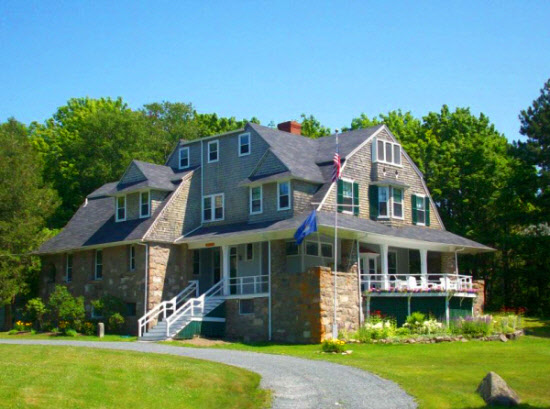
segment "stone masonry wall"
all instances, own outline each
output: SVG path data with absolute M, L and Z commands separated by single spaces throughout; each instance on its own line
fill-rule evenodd
M 477 291 L 477 295 L 473 302 L 473 308 L 474 316 L 478 316 L 483 315 L 484 310 L 485 298 L 485 280 L 480 279 L 473 281 L 473 286 Z
M 239 299 L 234 299 L 226 300 L 226 338 L 242 340 L 245 342 L 258 341 L 264 341 L 268 339 L 268 297 L 250 299 L 253 303 L 253 313 L 242 315 L 239 311 Z
M 441 273 L 444 274 L 452 274 L 456 273 L 455 253 L 449 252 L 442 252 L 441 255 Z

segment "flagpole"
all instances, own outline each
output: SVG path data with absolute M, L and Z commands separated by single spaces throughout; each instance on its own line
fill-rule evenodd
M 333 339 L 338 339 L 337 310 L 337 271 L 338 249 L 337 233 L 338 223 L 338 188 L 339 174 L 337 174 L 336 182 L 335 197 L 335 201 L 334 238 L 334 303 L 334 315 L 333 320 L 332 335 Z M 338 130 L 335 130 L 336 136 L 336 153 L 339 154 L 338 149 Z M 340 161 L 340 158 L 337 159 Z

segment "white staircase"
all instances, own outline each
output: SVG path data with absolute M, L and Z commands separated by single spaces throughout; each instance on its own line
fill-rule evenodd
M 139 321 L 139 340 L 144 341 L 156 341 L 165 340 L 173 337 L 187 326 L 191 321 L 199 321 L 224 302 L 226 300 L 222 297 L 223 283 L 222 279 L 202 295 L 198 297 L 198 282 L 192 282 L 179 294 L 171 300 L 163 302 L 143 316 Z M 157 319 L 157 323 L 152 327 L 147 329 L 149 323 Z M 195 298 L 190 296 L 195 294 Z

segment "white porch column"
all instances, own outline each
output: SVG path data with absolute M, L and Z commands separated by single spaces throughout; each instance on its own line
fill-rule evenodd
M 230 250 L 228 245 L 221 246 L 222 252 L 222 269 L 223 291 L 223 295 L 229 295 L 229 291 L 230 265 Z
M 421 284 L 423 288 L 427 288 L 428 282 L 428 250 L 424 249 L 420 249 L 419 252 L 420 252 L 421 274 Z
M 381 252 L 380 254 L 381 258 L 381 263 L 382 283 L 382 287 L 385 291 L 389 289 L 389 280 L 388 257 L 388 247 L 390 247 L 386 244 L 380 244 L 380 248 Z

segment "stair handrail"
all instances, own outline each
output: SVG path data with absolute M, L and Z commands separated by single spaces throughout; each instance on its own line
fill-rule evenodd
M 160 316 L 162 314 L 164 320 L 167 320 L 167 311 L 175 311 L 178 303 L 179 303 L 183 300 L 188 299 L 193 293 L 198 296 L 199 286 L 198 280 L 190 280 L 187 286 L 179 293 L 171 299 L 158 304 L 141 317 L 138 321 L 138 334 L 140 338 L 147 330 L 147 324 Z
M 198 297 L 189 299 L 185 304 L 175 310 L 170 316 L 166 318 L 166 337 L 169 337 L 171 325 L 178 320 L 188 312 L 191 311 L 191 316 L 199 315 L 195 313 L 195 308 L 198 303 L 200 314 L 203 314 L 204 312 L 205 301 L 210 298 L 223 293 L 223 287 L 225 279 L 222 279 L 204 293 Z

